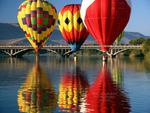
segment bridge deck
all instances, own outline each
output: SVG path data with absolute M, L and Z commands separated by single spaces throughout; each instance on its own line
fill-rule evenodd
M 104 48 L 105 47 L 109 47 L 113 49 L 113 48 L 116 49 L 114 48 L 119 49 L 140 49 L 141 47 L 141 45 L 103 45 Z M 32 46 L 28 46 L 16 45 L 0 45 L 0 49 L 33 49 L 33 47 Z M 51 49 L 49 48 L 57 49 L 55 48 L 60 49 L 70 49 L 70 47 L 66 45 L 46 45 L 42 47 L 44 48 L 42 49 Z M 94 45 L 84 45 L 80 48 L 83 49 L 93 49 L 97 48 L 97 49 L 101 47 L 103 46 Z
M 21 56 L 27 52 L 32 51 L 33 51 L 33 47 L 31 46 L 15 45 L 0 45 L 0 51 L 12 57 L 15 56 Z M 121 52 L 122 52 L 129 49 L 141 49 L 142 46 L 138 45 L 103 45 L 104 48 L 104 46 L 106 47 L 110 47 L 110 50 L 106 53 L 110 56 L 115 56 Z M 69 51 L 70 51 L 70 47 L 67 45 L 46 45 L 42 48 L 40 49 L 44 49 L 50 52 L 61 54 L 64 54 L 65 51 L 65 53 Z M 100 51 L 102 50 L 98 49 L 102 46 L 94 45 L 84 45 L 80 48 L 82 49 L 95 50 L 93 49 Z

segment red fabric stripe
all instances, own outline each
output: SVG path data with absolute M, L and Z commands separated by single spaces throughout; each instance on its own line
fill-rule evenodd
M 74 4 L 76 5 L 70 4 L 71 5 L 67 5 L 62 8 L 60 12 L 61 12 L 62 16 L 64 13 L 65 12 L 68 10 L 72 12 L 72 14 L 77 13 L 75 12 L 79 11 L 80 7 L 80 4 Z
M 20 8 L 21 11 L 23 8 L 26 8 L 26 5 L 22 5 Z
M 38 41 L 34 39 L 33 42 L 36 43 Z
M 43 10 L 37 10 L 37 14 L 43 14 Z
M 31 18 L 26 18 L 26 20 L 27 26 L 31 26 Z
M 71 31 L 72 32 L 69 32 L 64 29 L 63 28 L 63 32 L 62 33 L 63 37 L 67 43 L 70 42 L 71 42 L 74 43 L 72 42 L 78 43 L 82 43 L 80 44 L 84 43 L 84 42 L 86 39 L 89 33 L 88 32 L 85 28 L 80 32 L 78 31 L 73 27 Z
M 36 14 L 32 14 L 31 12 L 31 17 L 36 17 L 38 15 Z
M 30 34 L 26 34 L 27 37 L 31 37 L 31 35 Z
M 37 24 L 38 24 L 42 25 L 43 23 L 43 18 L 37 18 Z
M 48 14 L 44 14 L 44 18 L 48 18 L 50 16 Z
M 53 21 L 52 17 L 51 19 L 50 17 L 48 21 L 50 26 L 51 24 L 52 26 Z

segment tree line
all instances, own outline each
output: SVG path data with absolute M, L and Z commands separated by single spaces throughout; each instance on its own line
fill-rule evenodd
M 130 50 L 126 52 L 125 51 L 125 55 L 127 55 L 137 57 L 143 57 L 150 58 L 150 38 L 144 39 L 146 38 L 138 37 L 140 38 L 136 38 L 129 41 L 129 44 L 134 45 L 142 45 L 142 49 L 140 50 Z

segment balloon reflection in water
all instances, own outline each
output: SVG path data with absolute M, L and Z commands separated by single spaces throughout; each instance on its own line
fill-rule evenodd
M 65 74 L 64 75 L 62 79 L 59 87 L 59 91 L 58 104 L 59 107 L 62 112 L 78 112 L 80 111 L 80 107 L 82 100 L 83 98 L 84 100 L 85 93 L 89 86 L 89 84 L 86 78 L 85 77 L 84 73 L 77 67 L 76 70 L 71 73 L 69 72 Z
M 20 112 L 35 113 L 40 113 L 40 112 L 44 113 L 48 113 L 52 110 L 55 109 L 56 105 L 56 95 L 53 88 L 42 69 L 40 68 L 38 64 L 36 64 L 31 71 L 28 76 L 25 82 L 21 87 L 18 92 L 18 102 L 19 110 Z
M 130 106 L 128 102 L 128 98 L 126 96 L 119 87 L 115 84 L 114 83 L 112 79 L 111 80 L 111 75 L 109 71 L 106 66 L 106 64 L 104 64 L 96 80 L 93 84 L 89 89 L 86 95 L 86 102 L 84 107 L 85 107 L 83 112 L 86 113 L 129 113 L 130 111 Z

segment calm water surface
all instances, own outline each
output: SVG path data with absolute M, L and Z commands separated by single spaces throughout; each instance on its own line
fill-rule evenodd
M 73 58 L 67 59 L 61 59 L 54 56 L 40 56 L 40 62 L 36 62 L 33 57 L 28 56 L 20 59 L 14 58 L 0 58 L 0 113 L 18 113 L 22 112 L 29 113 L 64 113 L 68 112 L 85 113 L 150 113 L 150 62 L 145 60 L 137 59 L 118 59 L 110 60 L 106 63 L 102 63 L 99 57 L 79 57 L 75 63 Z

